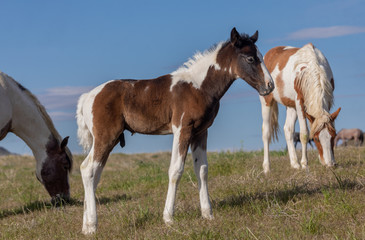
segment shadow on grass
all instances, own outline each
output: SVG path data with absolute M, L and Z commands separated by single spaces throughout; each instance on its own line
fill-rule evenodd
M 82 201 L 77 199 L 71 198 L 67 203 L 55 204 L 50 201 L 37 201 L 31 202 L 23 206 L 9 210 L 0 210 L 0 219 L 7 218 L 5 217 L 11 216 L 27 214 L 33 212 L 43 211 L 45 209 L 51 209 L 64 208 L 68 206 L 83 206 L 83 202 Z M 120 195 L 118 194 L 111 197 L 106 197 L 98 198 L 98 203 L 102 205 L 115 202 L 130 200 L 132 198 L 124 194 Z
M 360 184 L 356 181 L 347 179 L 342 180 L 342 179 L 335 175 L 337 180 L 337 184 L 324 185 L 320 187 L 309 189 L 307 185 L 295 186 L 289 189 L 274 191 L 268 191 L 256 193 L 241 194 L 229 197 L 219 201 L 212 201 L 215 206 L 219 208 L 232 207 L 240 207 L 246 204 L 249 204 L 256 200 L 261 201 L 275 201 L 279 203 L 285 204 L 292 200 L 301 198 L 305 196 L 317 194 L 321 194 L 323 190 L 343 190 L 341 191 L 350 190 L 359 190 L 364 189 L 364 185 Z

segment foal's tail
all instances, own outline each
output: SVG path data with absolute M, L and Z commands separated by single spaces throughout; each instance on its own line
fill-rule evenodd
M 81 95 L 78 102 L 76 115 L 78 128 L 77 134 L 79 139 L 79 144 L 83 146 L 85 152 L 89 152 L 92 146 L 93 142 L 93 137 L 84 120 L 83 111 L 83 107 L 86 99 L 88 95 L 88 93 L 84 93 L 86 94 Z
M 271 136 L 270 140 L 271 142 L 276 141 L 278 141 L 279 126 L 278 121 L 278 117 L 279 113 L 278 108 L 278 103 L 275 101 L 273 101 L 272 106 L 270 117 L 270 136 Z

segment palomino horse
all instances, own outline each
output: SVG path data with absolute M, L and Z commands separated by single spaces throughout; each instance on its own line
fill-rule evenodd
M 151 80 L 113 80 L 99 86 L 80 97 L 77 112 L 78 134 L 81 144 L 90 151 L 88 155 L 80 167 L 85 191 L 83 226 L 83 233 L 88 234 L 96 231 L 97 219 L 95 197 L 95 191 L 109 154 L 118 141 L 124 147 L 124 131 L 128 130 L 132 133 L 153 134 L 157 135 L 174 134 L 169 176 L 169 184 L 163 218 L 166 224 L 171 224 L 173 220 L 174 206 L 177 186 L 183 172 L 185 159 L 190 145 L 193 157 L 195 173 L 198 179 L 199 192 L 202 216 L 208 219 L 213 217 L 208 193 L 207 182 L 208 167 L 206 150 L 207 146 L 207 130 L 212 124 L 218 112 L 220 99 L 237 78 L 242 78 L 262 95 L 270 94 L 274 87 L 272 79 L 255 44 L 258 38 L 258 31 L 252 36 L 240 35 L 234 27 L 231 32 L 231 37 L 229 41 L 220 43 L 210 50 L 203 53 L 199 53 L 174 72 Z
M 70 196 L 69 183 L 69 175 L 72 165 L 72 156 L 69 150 L 66 146 L 68 142 L 68 137 L 62 139 L 53 124 L 45 109 L 34 95 L 13 79 L 4 73 L 0 72 L 0 140 L 4 139 L 8 132 L 12 132 L 23 140 L 29 146 L 33 153 L 36 160 L 36 178 L 44 185 L 54 202 L 63 199 L 68 200 Z
M 341 140 L 342 140 L 345 146 L 347 145 L 347 141 L 350 140 L 354 140 L 356 146 L 361 146 L 364 140 L 364 138 L 362 130 L 356 128 L 352 129 L 343 129 L 338 132 L 336 137 L 335 138 L 334 143 L 337 148 L 338 141 Z
M 319 152 L 319 156 L 320 160 L 323 165 L 331 166 L 335 165 L 335 161 L 333 151 L 333 145 L 336 132 L 334 122 L 341 108 L 331 114 L 329 112 L 333 104 L 333 98 L 334 82 L 332 72 L 328 62 L 324 55 L 310 43 L 301 48 L 287 47 L 276 47 L 270 50 L 265 56 L 264 60 L 274 80 L 276 88 L 272 93 L 264 97 L 260 96 L 262 108 L 263 125 L 262 129 L 263 133 L 262 137 L 264 145 L 264 157 L 263 168 L 265 173 L 270 172 L 269 149 L 269 144 L 270 138 L 277 139 L 278 123 L 278 102 L 287 107 L 286 119 L 284 130 L 289 153 L 291 166 L 297 169 L 307 167 L 307 148 L 308 134 L 306 118 L 307 117 L 311 125 L 309 138 L 313 138 Z M 295 125 L 297 118 L 299 119 L 300 131 L 300 138 L 302 146 L 302 156 L 301 163 L 299 164 L 293 142 L 293 136 Z

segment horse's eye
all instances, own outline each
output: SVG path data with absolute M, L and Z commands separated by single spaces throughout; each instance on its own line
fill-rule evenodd
M 252 64 L 254 61 L 254 57 L 250 56 L 251 57 L 247 57 L 246 60 L 249 64 Z

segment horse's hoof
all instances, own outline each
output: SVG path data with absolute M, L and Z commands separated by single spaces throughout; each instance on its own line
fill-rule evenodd
M 202 217 L 205 219 L 209 220 L 213 220 L 214 218 L 212 214 L 212 213 L 211 209 L 206 209 L 202 210 Z
M 171 226 L 173 223 L 174 222 L 172 216 L 168 215 L 164 215 L 163 218 L 164 222 L 167 226 Z
M 93 234 L 96 232 L 96 227 L 95 225 L 91 226 L 93 225 L 85 225 L 87 226 L 83 226 L 82 232 L 84 235 L 88 235 Z

